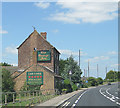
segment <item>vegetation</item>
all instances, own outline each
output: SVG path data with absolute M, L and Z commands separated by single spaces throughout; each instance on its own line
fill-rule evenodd
M 65 92 L 67 93 L 72 92 L 72 88 L 71 83 L 69 79 L 65 79 L 64 81 L 63 88 L 68 90 Z
M 95 80 L 97 80 L 98 84 L 103 84 L 103 79 L 100 77 L 99 77 Z
M 64 79 L 65 79 L 62 87 L 64 87 L 61 89 L 67 89 L 67 92 L 70 92 L 78 89 L 77 84 L 80 84 L 81 82 L 81 76 L 82 72 L 81 72 L 80 68 L 77 63 L 73 58 L 73 56 L 71 56 L 65 60 L 61 59 L 60 60 L 59 66 L 60 74 Z
M 15 92 L 14 87 L 14 86 L 15 82 L 14 84 L 12 77 L 11 79 L 11 75 L 9 71 L 3 68 L 2 71 L 2 92 Z M 8 102 L 12 101 L 12 94 L 10 94 L 7 99 Z M 3 94 L 2 100 L 4 101 L 5 100 L 5 96 Z
M 0 66 L 12 66 L 12 65 L 4 62 L 2 63 L 0 63 Z
M 119 76 L 119 73 L 115 71 L 111 70 L 107 73 L 105 80 L 111 82 L 117 81 Z
M 97 86 L 98 84 L 97 80 L 95 79 L 97 78 L 91 77 L 90 77 L 87 79 L 88 81 L 89 86 Z
M 80 69 L 80 68 L 77 63 L 73 58 L 71 55 L 68 59 L 67 57 L 66 63 L 63 70 L 63 74 L 62 72 L 61 75 L 64 79 L 71 79 L 71 83 L 72 81 L 75 85 L 75 83 L 80 83 L 81 79 L 81 75 L 82 73 Z M 70 76 L 70 72 L 71 70 L 71 74 Z

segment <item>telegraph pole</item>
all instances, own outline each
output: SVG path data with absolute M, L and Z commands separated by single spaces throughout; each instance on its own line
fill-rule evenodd
M 106 68 L 106 77 L 107 75 L 107 66 Z
M 80 49 L 79 51 L 79 68 L 80 66 Z
M 88 79 L 89 77 L 89 59 L 88 61 Z
M 115 67 L 114 69 L 114 83 L 115 81 Z
M 86 76 L 85 69 L 84 70 L 84 78 Z
M 97 66 L 97 79 L 99 77 L 98 68 L 98 63 Z

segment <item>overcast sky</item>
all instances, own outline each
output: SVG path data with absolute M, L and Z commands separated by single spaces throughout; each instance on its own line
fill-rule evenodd
M 16 48 L 26 39 L 33 30 L 32 26 L 34 26 L 38 32 L 47 32 L 47 40 L 61 52 L 60 58 L 65 59 L 72 54 L 75 60 L 78 61 L 79 49 L 81 49 L 81 69 L 87 69 L 88 59 L 90 63 L 90 76 L 96 77 L 97 75 L 96 68 L 98 63 L 99 69 L 99 76 L 103 78 L 105 77 L 105 67 L 108 66 L 108 71 L 112 69 L 117 70 L 118 66 L 118 17 L 117 13 L 118 9 L 118 5 L 117 2 L 80 2 L 60 2 L 59 0 L 56 2 L 11 2 L 7 3 L 7 2 L 2 3 L 2 24 L 0 27 L 0 34 L 2 34 L 2 62 L 6 62 L 14 65 L 18 65 L 18 53 Z

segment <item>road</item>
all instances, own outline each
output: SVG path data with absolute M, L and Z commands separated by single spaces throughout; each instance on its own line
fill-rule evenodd
M 109 106 L 117 108 L 117 107 L 119 108 L 120 106 L 120 100 L 118 96 L 118 84 L 116 83 L 117 84 L 107 85 L 100 86 L 93 88 L 91 88 L 79 93 L 62 104 L 58 107 L 66 107 L 68 106 L 73 107 L 88 106 L 86 107 L 91 106 L 107 106 L 105 107 Z

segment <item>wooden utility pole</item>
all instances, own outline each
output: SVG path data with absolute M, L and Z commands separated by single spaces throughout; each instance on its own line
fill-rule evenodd
M 88 61 L 88 79 L 89 77 L 89 59 Z
M 85 69 L 84 70 L 84 78 L 86 76 Z
M 99 77 L 98 68 L 98 63 L 97 66 L 97 79 Z
M 107 75 L 107 66 L 106 68 L 106 77 Z
M 80 49 L 79 51 L 79 68 L 80 66 Z

